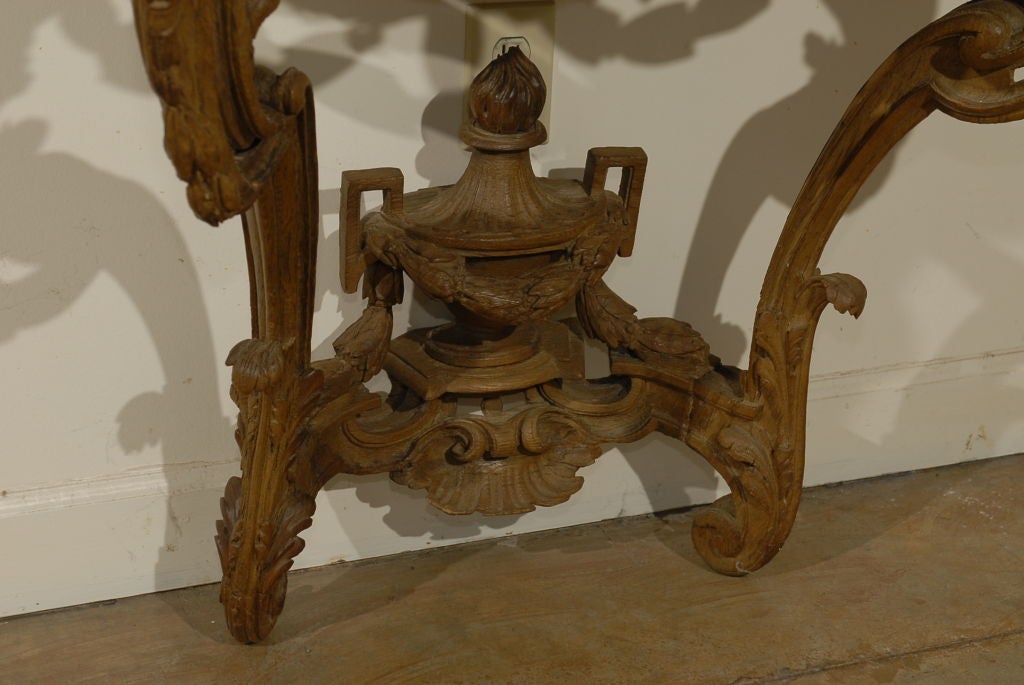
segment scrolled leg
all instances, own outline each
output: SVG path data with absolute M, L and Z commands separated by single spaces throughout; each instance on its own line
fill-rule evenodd
M 692 533 L 695 547 L 713 569 L 726 575 L 744 575 L 765 565 L 779 552 L 792 530 L 801 496 L 804 460 L 806 403 L 810 355 L 815 327 L 824 308 L 831 303 L 838 311 L 859 316 L 865 304 L 866 290 L 860 280 L 845 274 L 815 275 L 801 286 L 795 307 L 788 319 L 767 314 L 759 318 L 755 329 L 754 352 L 750 371 L 741 372 L 734 386 L 725 379 L 721 369 L 701 380 L 697 395 L 699 400 L 684 434 L 685 440 L 708 460 L 725 479 L 732 492 L 696 517 Z M 713 388 L 733 388 L 738 396 L 724 402 Z
M 875 72 L 847 110 L 812 170 L 787 220 L 767 273 L 757 311 L 749 370 L 736 373 L 737 404 L 707 402 L 717 389 L 729 386 L 723 374 L 719 383 L 702 382 L 707 392 L 698 392 L 698 401 L 684 438 L 718 469 L 733 493 L 699 515 L 692 530 L 695 546 L 716 571 L 739 576 L 763 565 L 778 552 L 792 528 L 800 495 L 804 458 L 807 389 L 813 338 L 819 316 L 829 302 L 839 311 L 860 316 L 867 292 L 860 280 L 844 274 L 821 275 L 816 267 L 834 228 L 878 163 L 904 135 L 936 109 L 964 121 L 996 123 L 1024 118 L 1024 88 L 1016 81 L 1015 70 L 1024 65 L 1024 5 L 1016 0 L 979 0 L 967 3 L 928 26 L 900 46 Z M 753 411 L 743 417 L 732 410 L 741 405 Z

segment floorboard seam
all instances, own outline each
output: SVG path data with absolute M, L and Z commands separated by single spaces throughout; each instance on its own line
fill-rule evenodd
M 1024 635 L 1024 628 L 1020 628 L 1009 631 L 975 638 L 968 638 L 912 650 L 850 660 L 841 663 L 827 664 L 798 671 L 787 672 L 761 679 L 742 679 L 734 681 L 733 685 L 766 685 L 789 681 L 796 678 L 847 668 L 854 666 L 873 663 L 881 663 L 910 656 L 925 654 L 948 650 L 954 650 L 1009 637 Z

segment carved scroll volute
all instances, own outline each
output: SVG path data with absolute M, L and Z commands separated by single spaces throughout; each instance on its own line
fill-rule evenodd
M 845 274 L 821 275 L 816 266 L 835 227 L 870 174 L 899 140 L 936 109 L 967 122 L 994 123 L 1024 118 L 1024 87 L 1015 81 L 1014 70 L 1024 64 L 1024 7 L 1012 0 L 981 0 L 966 4 L 928 26 L 898 48 L 872 76 L 853 101 L 819 157 L 793 207 L 769 266 L 757 312 L 749 370 L 740 379 L 746 400 L 763 404 L 765 410 L 755 422 L 733 421 L 717 427 L 716 447 L 707 451 L 734 491 L 731 500 L 697 518 L 693 532 L 696 545 L 716 571 L 745 574 L 768 562 L 786 539 L 795 517 L 802 483 L 807 391 L 813 337 L 819 316 L 829 302 L 842 312 L 860 315 L 867 292 L 860 280 Z M 766 493 L 764 497 L 750 496 L 753 491 Z
M 280 78 L 254 65 L 252 41 L 262 21 L 276 8 L 279 0 L 133 0 L 136 27 L 151 84 L 164 103 L 165 145 L 180 178 L 188 183 L 188 199 L 196 215 L 213 225 L 244 211 L 256 201 L 258 188 L 270 175 L 281 152 L 294 141 L 294 132 L 283 123 L 304 107 L 305 76 L 290 70 Z

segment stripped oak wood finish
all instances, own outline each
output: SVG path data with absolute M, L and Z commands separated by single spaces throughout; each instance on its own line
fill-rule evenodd
M 866 287 L 852 275 L 820 273 L 816 266 L 832 231 L 873 169 L 905 134 L 936 109 L 969 122 L 1001 122 L 1024 118 L 1024 90 L 1013 74 L 1024 62 L 1024 4 L 1019 0 L 975 0 L 934 22 L 898 48 L 859 92 L 815 164 L 784 227 L 761 290 L 748 369 L 723 366 L 688 324 L 668 318 L 643 319 L 601 279 L 614 257 L 632 254 L 648 157 L 639 148 L 595 148 L 589 152 L 584 182 L 536 178 L 528 151 L 547 137 L 539 118 L 547 90 L 535 67 L 515 49 L 495 60 L 473 83 L 462 139 L 474 149 L 468 170 L 456 185 L 405 194 L 403 174 L 394 167 L 344 173 L 342 181 L 342 283 L 350 293 L 362 285 L 367 308 L 336 341 L 334 359 L 310 362 L 318 209 L 315 131 L 311 84 L 295 69 L 276 74 L 254 65 L 252 39 L 279 0 L 133 0 L 138 34 L 151 82 L 164 104 L 165 144 L 197 216 L 211 224 L 242 215 L 251 282 L 252 336 L 231 350 L 232 397 L 237 404 L 242 475 L 226 485 L 217 537 L 224 575 L 221 597 L 232 634 L 243 643 L 265 639 L 284 606 L 288 571 L 304 543 L 299 534 L 312 523 L 315 493 L 336 473 L 390 473 L 396 481 L 425 490 L 432 503 L 450 513 L 510 514 L 563 502 L 583 485 L 576 471 L 600 456 L 602 444 L 634 441 L 655 430 L 680 439 L 704 456 L 726 480 L 732 493 L 698 516 L 691 535 L 698 550 L 716 572 L 742 576 L 773 559 L 791 530 L 801 494 L 809 365 L 816 322 L 828 303 L 857 317 L 864 307 Z M 392 308 L 402 301 L 404 276 L 451 309 L 453 323 L 392 338 Z M 608 345 L 611 376 L 586 379 L 581 361 L 584 335 Z M 384 190 L 384 208 L 360 218 L 359 197 L 368 190 Z M 371 394 L 363 384 L 383 371 L 393 379 L 390 397 Z M 604 182 L 610 167 L 625 169 L 618 193 L 605 190 Z M 459 397 L 478 398 L 482 412 L 467 414 L 458 409 Z M 553 322 L 553 314 L 575 299 L 577 317 Z

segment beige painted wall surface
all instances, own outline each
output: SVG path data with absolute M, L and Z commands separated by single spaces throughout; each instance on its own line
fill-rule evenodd
M 160 107 L 144 79 L 127 4 L 120 0 L 6 0 L 0 32 L 0 420 L 3 438 L 0 466 L 0 616 L 211 581 L 219 576 L 212 540 L 222 482 L 238 471 L 224 354 L 248 332 L 246 272 L 238 220 L 213 230 L 192 217 L 161 145 Z M 551 142 L 534 155 L 539 173 L 577 175 L 590 146 L 643 145 L 652 159 L 636 254 L 612 267 L 611 285 L 649 316 L 674 315 L 692 322 L 729 363 L 745 360 L 761 276 L 795 193 L 835 121 L 871 70 L 905 37 L 957 3 L 945 0 L 558 0 Z M 1024 325 L 1014 296 L 1024 288 L 1024 241 L 1016 204 L 1024 155 L 1024 127 L 980 127 L 934 118 L 909 137 L 866 190 L 826 251 L 823 267 L 859 275 L 869 287 L 868 309 L 859 322 L 827 312 L 818 335 L 809 410 L 808 483 L 824 483 L 1022 451 Z M 464 81 L 462 5 L 454 0 L 285 0 L 260 37 L 258 55 L 272 67 L 299 66 L 317 83 L 323 221 L 315 339 L 318 357 L 361 306 L 338 285 L 338 179 L 343 169 L 393 165 L 405 170 L 409 188 L 455 181 L 467 157 L 455 136 Z M 681 446 L 656 438 L 609 453 L 583 473 L 587 485 L 569 504 L 519 517 L 452 519 L 430 509 L 423 496 L 379 478 L 338 478 L 323 495 L 300 567 L 704 503 L 722 491 L 714 472 Z M 400 328 L 437 321 L 438 308 L 414 297 L 399 312 Z

